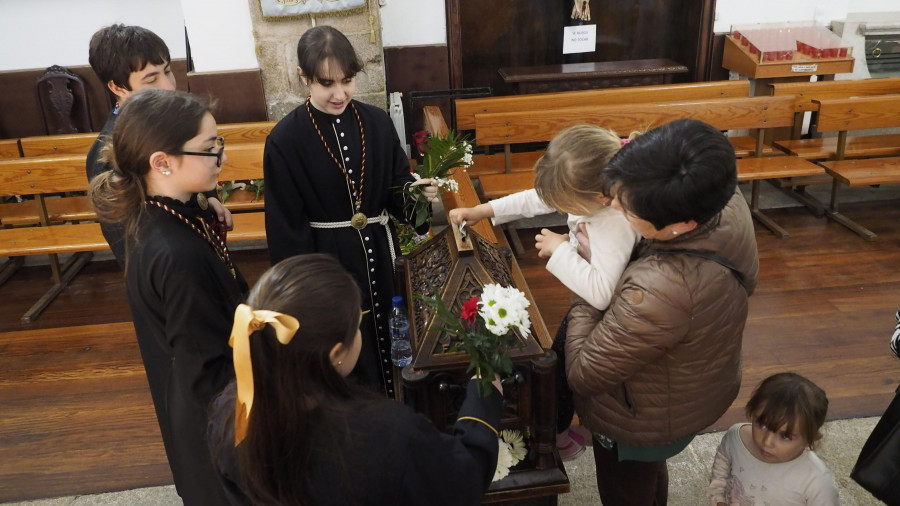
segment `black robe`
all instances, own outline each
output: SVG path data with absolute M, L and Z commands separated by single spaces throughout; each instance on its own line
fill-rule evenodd
M 86 174 L 89 182 L 102 173 L 113 170 L 112 165 L 100 159 L 103 148 L 112 136 L 118 111 L 118 107 L 111 114 L 89 151 L 86 160 Z M 125 248 L 124 231 L 122 225 L 118 224 L 100 222 L 101 232 L 109 245 L 120 268 L 124 271 L 126 254 Z
M 126 277 L 127 296 L 165 448 L 177 491 L 187 505 L 227 504 L 206 446 L 207 411 L 210 400 L 234 378 L 232 351 L 228 344 L 235 309 L 247 292 L 247 284 L 235 269 L 236 278 L 210 244 L 185 223 L 158 207 L 147 205 L 139 225 L 138 242 L 131 247 Z M 200 211 L 194 198 L 187 205 L 172 199 L 156 198 L 195 221 Z
M 315 424 L 309 436 L 314 443 L 306 476 L 310 505 L 382 506 L 387 505 L 459 506 L 478 505 L 491 483 L 496 467 L 499 446 L 496 431 L 500 428 L 502 396 L 494 389 L 488 398 L 478 396 L 476 382 L 470 381 L 459 415 L 451 434 L 442 433 L 423 415 L 414 413 L 409 407 L 394 401 L 348 401 L 348 411 L 354 414 L 345 421 L 329 420 Z M 236 390 L 232 384 L 213 402 L 209 434 L 211 451 L 231 505 L 240 506 L 250 504 L 242 488 L 233 435 L 234 410 Z
M 357 281 L 362 291 L 362 309 L 372 311 L 364 316 L 361 325 L 363 341 L 360 359 L 353 373 L 360 381 L 394 397 L 394 390 L 388 321 L 391 308 L 391 299 L 396 293 L 389 239 L 385 226 L 371 224 L 359 231 L 348 226 L 330 229 L 312 228 L 310 222 L 347 222 L 355 212 L 350 189 L 344 174 L 322 143 L 323 137 L 334 155 L 342 158 L 353 181 L 358 187 L 360 175 L 361 143 L 358 122 L 350 104 L 340 116 L 326 114 L 310 106 L 322 137 L 316 132 L 305 103 L 280 120 L 267 138 L 264 157 L 266 235 L 272 264 L 296 254 L 319 252 L 334 255 Z M 385 210 L 401 221 L 409 222 L 405 207 L 408 198 L 396 190 L 413 181 L 408 160 L 388 115 L 376 107 L 354 101 L 363 125 L 366 153 L 366 161 L 361 210 L 367 217 L 376 217 Z M 389 224 L 395 256 L 401 255 L 393 225 Z

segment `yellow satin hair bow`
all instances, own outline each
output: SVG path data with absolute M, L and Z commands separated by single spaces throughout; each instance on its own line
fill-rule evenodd
M 254 386 L 249 337 L 253 332 L 263 329 L 266 324 L 271 325 L 275 331 L 279 342 L 286 345 L 291 341 L 299 327 L 299 323 L 295 317 L 272 311 L 262 310 L 253 310 L 249 305 L 241 304 L 236 309 L 229 345 L 233 348 L 233 359 L 237 385 L 237 398 L 234 428 L 236 446 L 243 440 L 246 434 L 248 420 L 253 401 Z

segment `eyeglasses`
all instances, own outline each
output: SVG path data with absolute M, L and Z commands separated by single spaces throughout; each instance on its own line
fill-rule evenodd
M 204 152 L 199 152 L 177 151 L 172 152 L 171 154 L 176 155 L 184 155 L 205 156 L 216 157 L 216 163 L 217 167 L 221 167 L 224 151 L 225 141 L 224 137 L 216 137 L 216 147 L 219 147 L 219 149 L 216 153 Z

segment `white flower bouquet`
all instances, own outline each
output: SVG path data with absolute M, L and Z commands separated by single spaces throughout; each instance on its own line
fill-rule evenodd
M 460 315 L 452 313 L 439 297 L 418 297 L 434 309 L 443 326 L 438 329 L 456 337 L 457 341 L 449 350 L 466 352 L 471 360 L 467 370 L 478 377 L 478 390 L 480 395 L 487 396 L 491 390 L 495 373 L 508 375 L 512 373 L 512 361 L 505 352 L 513 346 L 521 346 L 513 331 L 517 330 L 526 338 L 530 335 L 531 324 L 527 309 L 530 303 L 522 292 L 512 287 L 505 287 L 495 284 L 489 284 L 484 286 L 480 297 L 474 297 L 465 302 Z

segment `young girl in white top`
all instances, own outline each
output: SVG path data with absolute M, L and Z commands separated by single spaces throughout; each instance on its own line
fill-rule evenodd
M 601 173 L 606 164 L 618 151 L 625 141 L 609 130 L 589 125 L 576 125 L 560 132 L 549 144 L 545 153 L 535 166 L 535 188 L 504 197 L 470 208 L 457 208 L 449 212 L 450 222 L 458 226 L 465 221 L 469 226 L 489 216 L 495 225 L 514 221 L 518 219 L 557 212 L 568 213 L 569 235 L 557 234 L 545 228 L 536 237 L 536 247 L 541 258 L 548 258 L 547 269 L 567 287 L 597 309 L 603 310 L 608 307 L 612 293 L 640 237 L 621 213 L 609 207 L 610 199 L 605 193 L 606 188 Z M 578 255 L 576 235 L 579 231 L 586 235 L 590 243 L 590 259 L 585 259 Z
M 470 208 L 459 208 L 449 211 L 449 221 L 455 225 L 466 224 L 471 225 L 485 218 L 493 218 L 494 225 L 510 222 L 518 219 L 557 212 L 568 213 L 569 234 L 559 234 L 543 228 L 535 239 L 540 258 L 548 258 L 546 269 L 567 287 L 597 309 L 604 310 L 608 307 L 615 287 L 630 258 L 632 250 L 641 237 L 630 225 L 622 213 L 609 207 L 610 200 L 601 171 L 628 140 L 623 140 L 614 132 L 594 125 L 574 125 L 561 132 L 551 140 L 544 155 L 535 165 L 535 188 L 504 197 Z M 574 411 L 564 372 L 560 366 L 560 392 L 557 446 L 564 461 L 574 459 L 584 450 L 584 439 L 576 432 L 568 430 Z M 563 350 L 566 326 L 564 318 L 553 347 L 559 356 L 560 364 L 564 364 Z M 586 259 L 579 254 L 577 235 L 585 236 L 590 245 Z
M 826 506 L 839 504 L 838 491 L 831 473 L 812 449 L 822 436 L 819 431 L 825 420 L 828 404 L 825 392 L 809 380 L 795 373 L 779 373 L 767 378 L 757 387 L 745 407 L 750 423 L 737 423 L 727 431 L 718 449 L 713 465 L 707 495 L 713 505 L 735 505 L 746 506 L 775 504 L 783 506 L 800 505 Z

